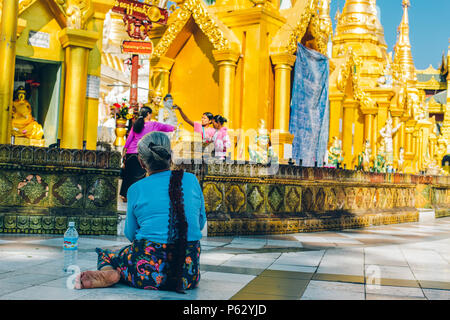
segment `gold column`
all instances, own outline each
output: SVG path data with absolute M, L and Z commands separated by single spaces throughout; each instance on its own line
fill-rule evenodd
M 276 54 L 271 56 L 272 64 L 274 65 L 275 75 L 275 89 L 274 112 L 274 129 L 278 129 L 282 132 L 289 132 L 290 102 L 291 78 L 291 72 L 297 56 L 286 53 L 282 54 Z
M 393 147 L 394 163 L 397 163 L 399 154 L 399 140 L 400 132 L 398 132 L 394 134 L 393 141 Z M 398 116 L 393 116 L 393 127 L 396 128 L 400 122 L 400 120 Z
M 420 162 L 420 157 L 418 148 L 419 146 L 418 144 L 420 136 L 419 128 L 417 128 L 418 124 L 418 121 L 413 121 L 415 122 L 411 122 L 411 124 L 414 123 L 414 127 L 412 128 L 411 143 L 412 157 L 411 155 L 412 161 L 411 165 L 412 163 L 413 172 L 416 173 L 420 170 L 419 166 Z
M 344 154 L 344 158 L 343 165 L 346 165 L 347 169 L 351 169 L 351 166 L 355 156 L 354 151 L 353 140 L 355 121 L 355 111 L 359 104 L 359 102 L 352 100 L 346 100 L 343 105 L 343 115 L 342 150 Z
M 91 93 L 88 91 L 88 95 L 86 99 L 85 127 L 84 130 L 84 141 L 86 141 L 86 149 L 91 150 L 96 150 L 97 144 L 98 113 L 100 88 L 96 89 L 96 85 L 100 86 L 101 68 L 101 58 L 103 37 L 100 37 L 95 46 L 90 52 L 89 56 L 88 73 L 89 81 L 96 91 Z M 97 1 L 93 1 L 95 13 L 90 25 L 88 29 L 98 32 L 99 34 L 103 34 L 103 27 L 106 14 L 112 7 L 112 3 Z
M 233 107 L 233 103 L 235 98 L 234 93 L 236 64 L 240 56 L 239 52 L 232 50 L 213 50 L 213 54 L 214 58 L 218 64 L 219 72 L 219 100 L 220 108 L 222 115 L 230 121 L 229 125 L 232 129 L 232 124 L 230 120 L 234 112 Z
M 404 122 L 403 123 L 399 130 L 400 137 L 399 140 L 399 148 L 402 147 L 403 147 L 405 152 L 406 152 L 406 125 L 408 118 L 404 117 L 406 116 L 401 116 L 403 117 L 400 117 L 400 121 Z
M 416 151 L 419 157 L 418 163 L 419 165 L 419 170 L 424 170 L 426 169 L 425 162 L 425 157 L 429 147 L 429 135 L 431 130 L 432 124 L 432 122 L 428 120 L 419 120 L 416 125 L 416 126 L 418 134 L 417 142 L 416 140 L 417 147 Z M 432 155 L 430 155 L 430 156 L 432 160 Z
M 405 151 L 404 159 L 405 157 L 404 173 L 414 173 L 415 171 L 413 164 L 414 163 L 413 140 L 414 127 L 409 124 L 411 123 L 407 123 L 405 127 L 405 138 L 406 142 Z
M 95 45 L 99 37 L 98 32 L 65 28 L 60 33 L 59 38 L 65 53 L 65 92 L 63 114 L 61 148 L 81 149 L 83 145 L 86 96 L 87 73 L 89 52 Z
M 423 142 L 422 144 L 423 138 L 423 132 L 420 128 L 415 132 L 414 136 L 414 140 L 415 148 L 414 146 L 415 151 L 417 163 L 416 165 L 419 171 L 423 169 L 423 152 L 422 147 L 423 149 Z
M 151 59 L 151 66 L 153 74 L 151 78 L 150 88 L 152 88 L 160 95 L 164 97 L 169 91 L 169 86 L 170 72 L 175 61 L 176 60 L 164 56 L 157 59 Z
M 375 156 L 378 154 L 378 147 L 377 143 L 378 133 L 378 119 L 377 121 L 378 116 L 376 113 L 373 118 L 372 125 L 373 129 L 372 134 L 372 155 Z
M 404 146 L 401 143 L 401 137 L 402 133 L 401 129 L 406 125 L 404 124 L 403 123 L 395 135 L 394 133 L 393 139 L 393 143 L 394 163 L 394 167 L 398 162 L 399 154 L 399 150 L 400 146 Z M 393 128 L 396 128 L 397 126 L 401 121 L 400 117 L 401 117 L 403 110 L 403 109 L 390 108 L 390 112 L 393 120 L 392 126 L 393 124 Z
M 343 120 L 343 110 L 342 103 L 343 105 L 344 94 L 340 92 L 330 92 L 329 98 L 330 102 L 330 111 L 329 134 L 329 145 L 332 141 L 333 137 L 337 137 L 342 141 L 342 129 L 341 124 Z
M 375 117 L 377 112 L 377 108 L 375 107 L 371 108 L 367 108 L 361 107 L 360 109 L 361 111 L 364 115 L 364 138 L 363 142 L 365 143 L 365 141 L 369 139 L 372 152 L 372 157 L 376 157 L 375 149 L 376 151 L 376 134 L 374 138 L 374 132 L 376 132 L 375 121 Z
M 278 146 L 273 146 L 277 149 L 275 151 L 279 156 L 280 160 L 286 160 L 284 156 L 286 145 L 292 145 L 293 135 L 289 133 L 290 106 L 291 76 L 291 72 L 296 60 L 296 56 L 288 53 L 284 53 L 280 54 L 275 54 L 271 56 L 272 63 L 274 66 L 275 74 L 274 113 L 274 129 L 279 129 L 278 138 Z
M 437 139 L 438 138 L 434 135 L 429 137 L 429 146 L 430 158 L 434 160 L 439 160 L 438 159 L 436 153 Z M 439 165 L 441 164 L 437 161 L 436 161 Z
M 373 115 L 371 114 L 365 114 L 364 119 L 364 141 L 365 141 L 369 140 L 370 142 L 372 141 L 371 136 L 371 134 L 373 130 L 372 125 L 373 127 Z
M 17 32 L 18 10 L 19 0 L 6 0 L 2 1 L 1 26 L 0 55 L 0 140 L 0 144 L 10 144 L 11 118 L 11 107 L 13 99 L 14 80 Z

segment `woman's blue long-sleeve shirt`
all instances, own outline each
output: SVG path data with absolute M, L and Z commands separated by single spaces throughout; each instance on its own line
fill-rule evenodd
M 125 224 L 125 236 L 131 241 L 144 239 L 160 243 L 168 243 L 170 198 L 169 197 L 169 186 L 171 171 L 166 171 L 154 174 L 135 183 L 128 189 L 127 198 L 128 202 L 127 209 L 127 214 Z M 203 193 L 195 175 L 185 172 L 182 181 L 182 186 L 186 219 L 188 224 L 187 241 L 196 241 L 201 239 L 202 235 L 201 231 L 205 225 L 206 219 L 204 200 Z

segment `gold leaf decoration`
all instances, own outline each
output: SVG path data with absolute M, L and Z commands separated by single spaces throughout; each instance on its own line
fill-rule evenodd
M 212 44 L 215 50 L 222 50 L 230 48 L 230 42 L 227 40 L 216 21 L 211 16 L 206 7 L 201 0 L 187 0 L 181 4 L 176 14 L 175 20 L 171 23 L 161 39 L 158 43 L 153 54 L 153 58 L 159 58 L 165 54 L 174 40 L 185 25 L 190 17 L 192 16 L 196 23 Z
M 349 77 L 352 76 L 352 83 L 354 99 L 360 101 L 362 107 L 367 108 L 372 108 L 375 106 L 375 102 L 365 93 L 360 84 L 360 80 L 358 72 L 361 68 L 364 61 L 359 57 L 350 49 L 347 54 L 347 59 L 343 66 L 340 70 L 337 79 L 337 87 L 340 91 L 344 91 Z

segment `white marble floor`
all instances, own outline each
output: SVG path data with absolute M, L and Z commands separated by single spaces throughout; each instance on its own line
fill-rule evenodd
M 182 295 L 171 292 L 162 292 L 133 289 L 121 283 L 105 289 L 76 290 L 70 289 L 71 276 L 62 273 L 62 236 L 52 236 L 0 234 L 0 300 L 96 300 L 213 300 L 248 299 L 358 300 L 390 299 L 403 300 L 450 300 L 450 218 L 441 218 L 430 222 L 371 227 L 362 229 L 272 236 L 238 237 L 206 237 L 202 240 L 201 269 L 201 281 L 199 287 Z M 79 242 L 78 265 L 81 270 L 94 270 L 96 266 L 95 247 L 119 248 L 129 243 L 124 237 L 104 236 L 81 236 Z

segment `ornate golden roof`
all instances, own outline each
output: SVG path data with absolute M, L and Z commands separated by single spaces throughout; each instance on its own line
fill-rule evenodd
M 286 13 L 286 22 L 280 29 L 274 37 L 270 46 L 271 53 L 287 52 L 291 54 L 295 53 L 297 49 L 297 43 L 302 39 L 306 32 L 311 20 L 315 13 L 315 0 L 305 0 L 303 1 L 297 1 L 292 8 L 288 9 Z M 326 15 L 322 7 L 321 8 L 322 16 Z
M 430 64 L 428 68 L 423 70 L 416 69 L 416 74 L 437 74 L 439 75 L 441 73 L 440 70 L 435 69 L 431 64 Z
M 187 0 L 179 2 L 179 8 L 173 13 L 168 22 L 168 26 L 161 39 L 156 46 L 152 57 L 156 59 L 165 55 L 173 42 L 191 18 L 193 19 L 202 31 L 208 38 L 216 50 L 232 49 L 238 51 L 240 51 L 241 44 L 233 32 L 226 27 L 208 7 L 202 0 Z
M 370 0 L 370 6 L 376 18 L 375 21 L 375 32 L 377 36 L 380 47 L 381 46 L 387 49 L 387 44 L 385 40 L 384 33 L 384 29 L 379 19 L 378 18 L 378 10 L 376 4 L 376 0 Z

